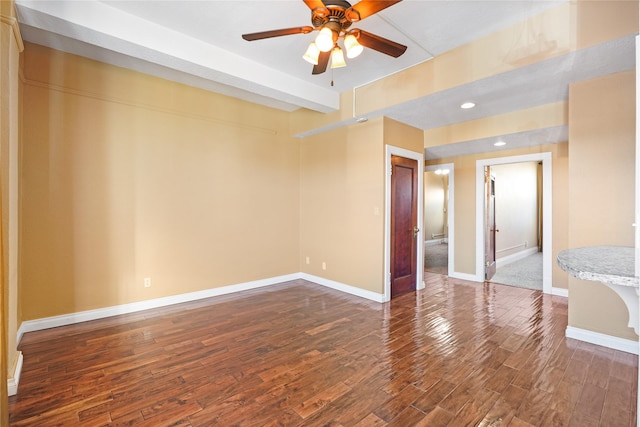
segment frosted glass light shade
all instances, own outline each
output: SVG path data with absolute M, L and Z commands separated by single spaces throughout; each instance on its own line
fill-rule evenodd
M 352 34 L 348 34 L 344 39 L 344 43 L 348 58 L 354 58 L 361 54 L 363 50 L 363 46 L 359 43 L 356 37 Z
M 312 42 L 307 49 L 303 57 L 306 61 L 314 65 L 317 65 L 320 52 L 320 51 L 317 46 L 314 42 Z
M 329 52 L 334 45 L 334 35 L 332 30 L 326 27 L 325 27 L 320 30 L 320 32 L 316 38 L 315 43 L 319 50 L 323 52 Z
M 331 53 L 331 68 L 334 68 L 345 67 L 346 65 L 341 47 L 335 46 Z

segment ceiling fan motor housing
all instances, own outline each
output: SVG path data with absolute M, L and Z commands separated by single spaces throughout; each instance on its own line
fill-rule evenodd
M 343 33 L 350 27 L 353 22 L 357 22 L 360 18 L 358 12 L 351 8 L 351 6 L 347 1 L 331 0 L 331 3 L 325 3 L 325 7 L 322 7 L 312 10 L 312 25 L 317 29 L 327 26 L 334 31 L 339 34 Z

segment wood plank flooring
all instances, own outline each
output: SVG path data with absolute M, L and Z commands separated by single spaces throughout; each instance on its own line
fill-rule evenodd
M 636 426 L 637 356 L 565 338 L 567 300 L 530 290 L 494 284 L 477 284 L 427 273 L 425 290 L 404 295 L 386 304 L 375 303 L 300 280 L 251 291 L 26 334 L 19 345 L 25 358 L 18 394 L 9 400 L 11 426 L 236 426 L 608 426 Z

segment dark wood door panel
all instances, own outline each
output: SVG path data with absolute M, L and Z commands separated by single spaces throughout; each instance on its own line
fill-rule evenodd
M 416 289 L 417 261 L 416 239 L 414 230 L 417 225 L 417 210 L 418 164 L 416 160 L 396 156 L 392 156 L 391 201 L 391 296 L 393 297 Z

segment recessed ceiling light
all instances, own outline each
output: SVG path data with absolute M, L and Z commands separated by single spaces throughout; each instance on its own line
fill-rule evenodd
M 499 142 L 494 143 L 494 146 L 498 147 L 506 145 L 506 142 L 502 141 L 497 141 Z
M 469 102 L 465 102 L 462 104 L 460 106 L 461 109 L 470 109 L 475 107 L 477 105 L 473 102 L 467 101 Z

